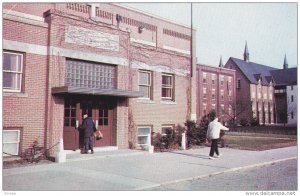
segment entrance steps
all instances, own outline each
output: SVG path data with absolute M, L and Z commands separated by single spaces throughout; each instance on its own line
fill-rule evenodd
M 87 160 L 103 158 L 117 157 L 124 156 L 129 156 L 142 154 L 149 153 L 146 151 L 140 150 L 122 149 L 118 149 L 118 147 L 113 146 L 110 146 L 106 147 L 102 147 L 94 148 L 94 154 L 91 154 L 89 150 L 89 154 L 82 154 L 81 155 L 80 150 L 78 150 L 70 152 L 66 152 L 66 162 L 80 161 Z

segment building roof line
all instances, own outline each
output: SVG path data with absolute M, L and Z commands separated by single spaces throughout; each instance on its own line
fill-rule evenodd
M 146 12 L 137 8 L 133 8 L 129 6 L 120 4 L 121 3 L 110 3 L 119 7 L 120 7 L 131 10 L 131 11 L 138 12 L 140 14 L 147 15 L 145 16 L 153 17 L 157 19 L 162 20 L 169 23 L 173 23 L 172 24 L 181 26 L 185 28 L 189 28 L 190 30 L 191 26 L 178 22 L 174 21 L 171 20 L 157 15 Z M 195 31 L 197 30 L 193 28 L 194 32 Z

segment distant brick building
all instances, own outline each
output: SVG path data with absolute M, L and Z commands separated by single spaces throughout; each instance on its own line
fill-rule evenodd
M 246 43 L 243 60 L 231 57 L 230 57 L 225 66 L 227 68 L 236 70 L 236 101 L 237 119 L 239 123 L 242 119 L 249 123 L 254 120 L 258 120 L 259 124 L 282 124 L 297 125 L 297 68 L 288 68 L 288 64 L 286 58 L 284 60 L 283 69 L 279 69 L 263 65 L 249 61 L 249 51 Z
M 197 67 L 197 116 L 200 121 L 202 117 L 207 114 L 213 110 L 215 111 L 219 119 L 223 124 L 227 124 L 235 119 L 235 103 L 236 99 L 235 90 L 235 70 L 229 69 L 223 67 L 222 59 L 220 59 L 219 67 L 210 66 L 198 64 Z
M 271 75 L 270 71 L 278 69 L 271 67 L 252 62 L 249 61 L 249 53 L 248 48 L 246 43 L 244 54 L 244 58 L 243 60 L 231 57 L 229 59 L 225 65 L 226 68 L 232 69 L 236 70 L 236 103 L 237 121 L 240 122 L 242 120 L 247 123 L 249 123 L 253 120 L 257 119 L 260 124 L 275 124 L 275 117 L 276 113 L 275 109 L 274 88 L 275 85 L 273 76 Z
M 3 151 L 9 154 L 19 155 L 33 144 L 36 139 L 40 145 L 50 150 L 48 155 L 53 156 L 58 152 L 58 145 L 62 138 L 64 150 L 75 150 L 79 148 L 79 134 L 77 130 L 82 121 L 82 113 L 88 113 L 105 136 L 102 141 L 95 141 L 95 147 L 110 146 L 121 148 L 137 147 L 148 143 L 151 132 L 163 132 L 166 128 L 184 123 L 186 119 L 196 116 L 194 95 L 195 77 L 191 77 L 191 55 L 190 51 L 191 35 L 191 28 L 114 4 L 41 3 L 3 3 L 3 10 Z

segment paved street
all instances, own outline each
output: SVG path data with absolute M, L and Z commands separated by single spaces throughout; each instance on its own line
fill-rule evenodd
M 68 158 L 66 163 L 60 163 L 5 169 L 3 171 L 3 190 L 8 191 L 35 191 L 56 190 L 60 191 L 93 190 L 97 191 L 106 190 L 147 190 L 180 182 L 184 182 L 195 179 L 205 179 L 209 176 L 215 176 L 225 174 L 223 180 L 228 182 L 227 178 L 231 174 L 238 175 L 234 172 L 243 169 L 253 169 L 258 167 L 267 166 L 273 163 L 275 167 L 279 167 L 287 161 L 291 164 L 289 172 L 294 173 L 293 164 L 297 157 L 297 146 L 291 147 L 262 151 L 250 151 L 225 148 L 220 149 L 223 157 L 213 160 L 208 159 L 209 147 L 195 149 L 153 154 L 144 151 L 118 150 L 110 152 L 100 152 L 85 155 L 77 154 Z M 283 185 L 285 190 L 293 187 Z M 187 187 L 182 186 L 182 190 L 186 190 Z M 212 190 L 219 190 L 218 186 L 215 189 L 211 187 Z M 250 186 L 255 190 L 258 189 L 254 186 Z M 234 187 L 228 186 L 229 189 Z M 200 185 L 199 190 L 202 190 Z
M 190 191 L 250 191 L 263 191 L 267 190 L 296 191 L 297 189 L 297 161 L 298 160 L 294 159 L 281 162 L 249 169 L 242 169 L 237 171 L 225 173 L 209 177 L 204 177 L 204 178 L 185 181 L 180 182 L 161 186 L 149 189 L 147 190 L 164 191 L 166 190 L 171 191 L 179 190 Z

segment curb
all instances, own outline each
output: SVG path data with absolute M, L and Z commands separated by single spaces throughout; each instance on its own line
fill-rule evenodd
M 222 174 L 238 171 L 244 169 L 249 169 L 257 167 L 269 165 L 273 164 L 290 160 L 296 159 L 299 157 L 295 156 L 293 157 L 285 158 L 267 162 L 260 163 L 246 166 L 244 166 L 233 168 L 228 169 L 228 170 L 217 172 L 212 173 L 198 176 L 188 178 L 180 179 L 163 183 L 158 184 L 156 185 L 144 187 L 133 189 L 136 190 L 141 190 L 153 188 L 166 185 L 183 182 L 186 181 L 195 180 L 207 177 L 210 177 Z

